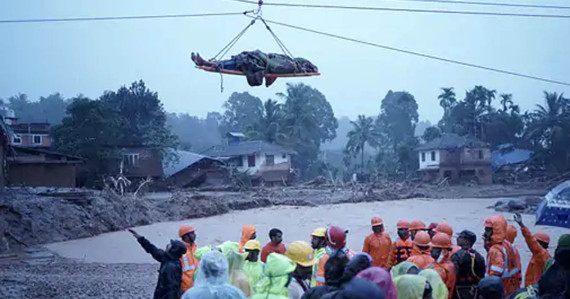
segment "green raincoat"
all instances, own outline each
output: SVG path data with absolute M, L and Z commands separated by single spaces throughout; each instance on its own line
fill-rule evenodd
M 258 260 L 258 261 L 253 262 L 249 261 L 245 261 L 243 268 L 244 271 L 248 277 L 253 293 L 255 290 L 255 286 L 256 286 L 258 282 L 260 282 L 263 277 L 263 272 L 265 265 L 264 263 Z
M 277 253 L 271 253 L 268 257 L 264 272 L 264 278 L 256 285 L 254 295 L 250 298 L 255 299 L 288 299 L 289 297 L 288 284 L 291 278 L 291 273 L 296 269 L 296 264 L 285 256 Z
M 411 268 L 416 267 L 416 268 L 418 267 L 414 264 L 410 262 L 402 262 L 395 266 L 391 269 L 390 273 L 393 279 L 394 279 L 399 276 L 406 274 Z
M 434 270 L 430 269 L 423 269 L 418 275 L 425 278 L 430 284 L 432 288 L 432 295 L 433 299 L 448 299 L 448 290 L 446 286 L 443 282 L 438 272 Z
M 424 277 L 417 275 L 404 274 L 395 278 L 394 281 L 397 291 L 397 299 L 422 299 L 425 291 L 426 281 Z

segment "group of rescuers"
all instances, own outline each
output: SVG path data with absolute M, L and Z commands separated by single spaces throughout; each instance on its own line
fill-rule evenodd
M 500 214 L 484 220 L 483 240 L 487 255 L 486 259 L 473 248 L 477 238 L 475 233 L 465 230 L 457 234 L 456 244 L 452 243 L 453 227 L 447 223 L 431 223 L 428 227 L 420 220 L 396 222 L 398 239 L 393 243 L 380 217 L 372 217 L 371 222 L 372 233 L 365 238 L 361 254 L 347 248 L 347 231 L 337 226 L 315 229 L 310 236 L 310 244 L 303 241 L 292 242 L 287 247 L 282 243 L 283 233 L 278 228 L 269 231 L 270 242 L 263 247 L 257 239 L 257 229 L 251 225 L 243 225 L 240 242 L 225 242 L 217 246 L 196 247 L 196 228 L 183 224 L 179 229 L 180 240 L 172 240 L 165 250 L 159 249 L 133 230 L 129 229 L 147 253 L 161 263 L 154 298 L 206 298 L 252 298 L 256 299 L 289 298 L 347 298 L 432 299 L 465 298 L 487 299 L 502 298 L 570 298 L 570 262 L 570 234 L 565 234 L 560 238 L 554 259 L 548 252 L 549 236 L 543 232 L 532 233 L 524 224 L 520 215 L 515 213 L 514 219 L 518 224 L 528 247 L 532 253 L 523 282 L 520 255 L 513 243 L 518 231 Z

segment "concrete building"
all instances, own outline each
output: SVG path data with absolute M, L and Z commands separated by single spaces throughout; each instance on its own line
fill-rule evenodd
M 292 150 L 278 145 L 262 141 L 243 141 L 243 134 L 228 133 L 228 145 L 223 145 L 213 146 L 200 154 L 212 157 L 223 161 L 227 164 L 235 166 L 239 171 L 248 173 L 252 179 L 267 182 L 279 182 L 288 181 L 292 171 L 291 156 L 296 153 Z
M 491 150 L 489 145 L 476 139 L 464 136 L 460 136 L 455 134 L 443 134 L 442 136 L 424 144 L 416 148 L 419 160 L 419 169 L 425 181 L 440 181 L 447 177 L 450 182 L 469 181 L 474 180 L 481 184 L 492 184 Z

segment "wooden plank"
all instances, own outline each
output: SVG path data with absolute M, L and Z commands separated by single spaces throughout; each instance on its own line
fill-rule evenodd
M 231 75 L 236 75 L 245 76 L 244 72 L 239 71 L 222 69 L 218 70 L 213 67 L 199 66 L 197 68 L 210 72 L 226 74 Z M 266 74 L 265 78 L 266 77 L 269 78 L 290 77 L 302 77 L 319 76 L 322 74 L 318 73 L 292 73 L 288 74 Z

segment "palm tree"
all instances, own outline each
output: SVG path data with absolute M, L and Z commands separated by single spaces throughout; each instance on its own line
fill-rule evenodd
M 507 112 L 507 109 L 514 106 L 513 105 L 512 94 L 500 94 L 501 99 L 500 102 L 503 108 L 502 110 L 503 112 Z
M 552 93 L 544 92 L 546 105 L 537 105 L 537 109 L 532 113 L 531 117 L 532 119 L 527 137 L 531 139 L 538 140 L 545 148 L 550 149 L 555 146 L 556 143 L 565 139 L 570 132 L 570 101 L 562 96 L 563 94 Z
M 263 104 L 263 110 L 262 114 L 258 120 L 252 126 L 247 129 L 247 134 L 250 139 L 261 140 L 267 141 L 272 143 L 282 141 L 283 137 L 281 131 L 281 124 L 283 120 L 283 116 L 282 105 L 276 101 L 269 99 Z
M 446 132 L 450 132 L 450 112 L 452 108 L 456 105 L 457 101 L 455 92 L 453 87 L 449 87 L 447 88 L 441 88 L 442 92 L 438 97 L 440 101 L 440 106 L 444 109 L 444 114 L 442 120 L 444 122 L 440 122 L 440 125 L 444 128 Z
M 361 165 L 364 169 L 364 150 L 367 143 L 371 146 L 375 147 L 378 145 L 379 133 L 376 128 L 374 124 L 374 120 L 370 117 L 366 117 L 363 115 L 359 115 L 357 121 L 350 121 L 354 128 L 348 132 L 347 136 L 349 139 L 346 146 L 346 151 L 355 155 L 360 152 L 361 156 Z

